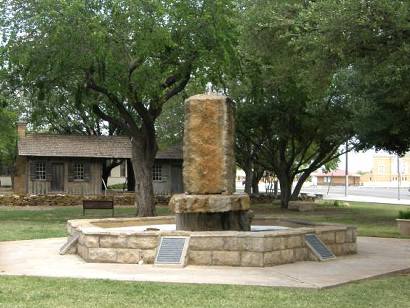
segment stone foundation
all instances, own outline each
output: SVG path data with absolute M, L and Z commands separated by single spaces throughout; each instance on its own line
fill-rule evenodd
M 82 200 L 103 200 L 107 199 L 111 201 L 114 197 L 114 205 L 135 205 L 135 193 L 124 193 L 111 193 L 107 196 L 101 195 L 66 195 L 62 194 L 48 195 L 16 195 L 18 194 L 10 195 L 0 195 L 0 206 L 77 206 L 82 205 Z M 161 204 L 166 204 L 170 201 L 170 196 L 156 196 L 156 203 Z
M 81 232 L 76 251 L 86 262 L 137 263 L 141 260 L 149 264 L 153 263 L 161 236 L 190 236 L 187 265 L 212 265 L 237 266 L 264 267 L 307 260 L 317 261 L 316 256 L 312 253 L 304 242 L 304 235 L 314 233 L 338 256 L 357 253 L 356 236 L 356 228 L 351 226 L 329 225 L 303 226 L 293 229 L 274 231 L 250 232 L 223 231 L 211 232 L 165 231 L 124 232 L 110 231 L 107 227 L 129 226 L 133 225 L 175 223 L 175 217 L 156 217 L 150 218 L 83 220 L 68 221 L 68 230 L 70 234 Z M 295 225 L 295 221 L 288 223 Z

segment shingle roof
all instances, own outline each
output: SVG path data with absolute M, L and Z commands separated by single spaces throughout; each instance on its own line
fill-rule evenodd
M 128 137 L 120 136 L 93 136 L 71 135 L 34 134 L 33 134 L 28 134 L 18 141 L 18 154 L 22 156 L 60 157 L 76 157 L 99 158 L 132 158 L 131 143 Z M 163 151 L 158 151 L 156 159 L 178 159 L 182 160 L 182 145 L 175 145 Z

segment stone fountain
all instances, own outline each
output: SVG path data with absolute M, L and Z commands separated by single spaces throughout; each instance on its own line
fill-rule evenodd
M 190 97 L 185 103 L 185 125 L 183 155 L 184 160 L 183 169 L 183 178 L 185 193 L 174 195 L 170 201 L 170 208 L 176 213 L 176 230 L 195 231 L 220 231 L 225 230 L 250 231 L 251 221 L 250 201 L 248 194 L 235 194 L 235 178 L 236 168 L 234 150 L 234 113 L 232 100 L 224 96 L 203 94 Z

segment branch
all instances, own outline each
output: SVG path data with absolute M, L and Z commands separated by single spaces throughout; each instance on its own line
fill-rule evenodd
M 130 127 L 132 129 L 130 130 L 127 126 L 127 131 L 131 133 L 131 131 L 132 130 L 136 132 L 140 130 L 139 129 L 134 120 L 127 110 L 117 97 L 112 93 L 110 92 L 105 88 L 96 84 L 93 78 L 89 72 L 86 73 L 87 87 L 90 89 L 100 93 L 106 96 L 115 106 L 120 113 L 122 117 L 127 123 Z
M 112 117 L 105 113 L 100 109 L 98 105 L 94 104 L 92 107 L 93 112 L 99 117 L 104 120 L 119 128 L 121 128 L 125 131 L 130 133 L 130 129 L 129 128 L 124 122 Z

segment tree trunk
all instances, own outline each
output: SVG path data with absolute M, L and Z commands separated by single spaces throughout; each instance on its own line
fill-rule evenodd
M 256 169 L 253 171 L 252 182 L 252 193 L 255 194 L 259 194 L 259 185 L 258 187 L 259 182 L 261 179 L 263 175 L 263 171 L 259 170 L 261 169 L 257 170 Z
M 152 173 L 157 147 L 148 141 L 145 141 L 149 144 L 138 143 L 137 141 L 133 140 L 132 154 L 133 158 L 131 160 L 135 177 L 135 203 L 137 210 L 137 216 L 143 217 L 156 216 L 155 204 L 153 190 Z
M 130 159 L 128 159 L 127 162 L 127 191 L 130 192 L 135 192 L 135 177 L 133 169 L 133 165 Z
M 303 185 L 310 175 L 310 173 L 303 173 L 299 179 L 293 191 L 291 198 L 292 200 L 296 200 L 298 197 L 300 193 L 301 189 Z
M 106 185 L 107 185 L 108 188 L 108 179 L 111 174 L 112 169 L 113 169 L 121 164 L 122 161 L 120 160 L 114 160 L 110 161 L 106 159 L 106 160 L 103 161 L 103 163 L 102 178 L 104 182 L 103 184 L 102 182 L 102 189 L 105 190 L 105 186 Z
M 291 194 L 292 188 L 293 178 L 291 178 L 287 175 L 280 175 L 279 178 L 281 192 L 280 196 L 281 202 L 281 208 L 287 209 L 288 208 L 288 204 L 291 198 Z
M 278 194 L 278 180 L 274 180 L 274 197 L 277 198 Z
M 249 194 L 250 196 L 252 188 L 252 182 L 253 174 L 252 167 L 250 165 L 248 167 L 244 169 L 245 175 L 245 187 L 244 189 L 245 193 Z

